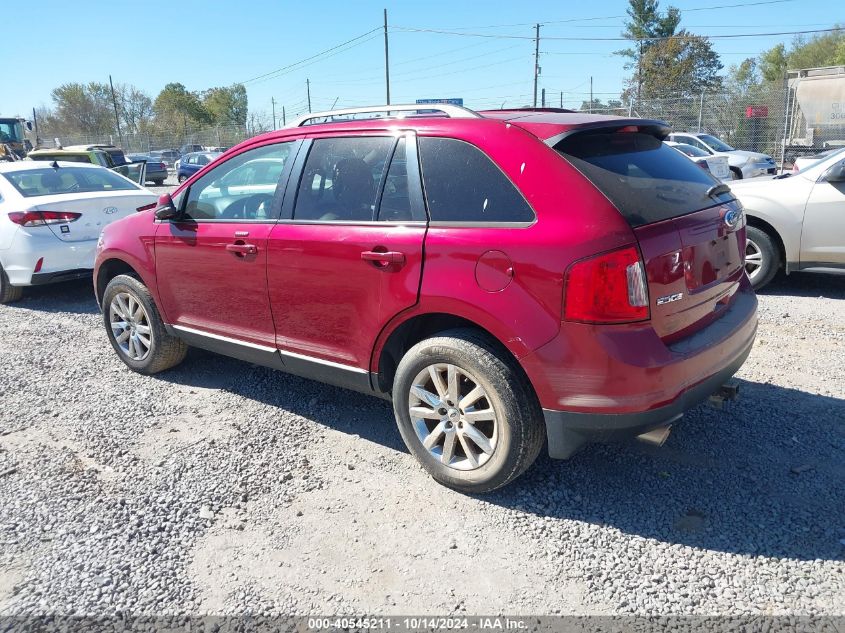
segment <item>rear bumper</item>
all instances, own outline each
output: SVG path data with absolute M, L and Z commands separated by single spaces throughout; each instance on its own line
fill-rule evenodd
M 647 432 L 652 429 L 680 420 L 685 412 L 703 402 L 738 371 L 749 355 L 753 346 L 753 338 L 741 353 L 730 363 L 714 374 L 686 390 L 670 404 L 646 411 L 621 414 L 583 413 L 556 411 L 543 409 L 547 434 L 549 456 L 558 459 L 566 459 L 588 442 L 608 442 L 628 439 Z
M 65 242 L 56 237 L 47 227 L 37 227 L 30 230 L 20 229 L 16 232 L 8 249 L 0 251 L 0 260 L 11 284 L 15 286 L 24 286 L 50 283 L 90 275 L 93 268 L 97 239 L 72 242 Z M 39 259 L 43 260 L 40 272 L 34 272 Z
M 635 436 L 680 417 L 684 412 L 703 401 L 740 368 L 750 353 L 757 330 L 757 299 L 744 277 L 731 303 L 718 318 L 700 331 L 675 343 L 666 345 L 648 323 L 611 326 L 565 323 L 554 340 L 520 360 L 538 396 L 545 415 L 551 457 L 567 457 L 583 443 L 594 441 L 611 441 Z

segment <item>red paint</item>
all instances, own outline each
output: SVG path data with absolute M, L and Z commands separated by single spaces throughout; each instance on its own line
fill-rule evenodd
M 406 320 L 436 312 L 459 316 L 490 332 L 521 363 L 544 407 L 558 410 L 608 412 L 644 411 L 668 403 L 686 389 L 718 371 L 740 355 L 755 334 L 757 305 L 741 265 L 745 228 L 727 229 L 722 206 L 633 230 L 603 194 L 542 140 L 584 125 L 616 120 L 593 115 L 513 112 L 492 113 L 480 119 L 419 118 L 374 120 L 324 124 L 271 132 L 238 145 L 186 181 L 173 199 L 209 169 L 257 145 L 318 136 L 381 134 L 413 129 L 419 136 L 445 136 L 461 139 L 482 149 L 521 191 L 538 216 L 532 225 L 517 227 L 394 226 L 373 224 L 219 223 L 202 224 L 156 223 L 152 212 L 141 212 L 105 227 L 95 275 L 108 260 L 119 259 L 133 268 L 149 288 L 166 321 L 376 372 L 386 340 Z M 648 314 L 638 322 L 604 325 L 564 321 L 564 274 L 575 262 L 630 246 L 641 256 L 648 284 Z M 681 299 L 657 306 L 657 298 L 681 293 Z M 730 325 L 708 327 L 730 311 Z

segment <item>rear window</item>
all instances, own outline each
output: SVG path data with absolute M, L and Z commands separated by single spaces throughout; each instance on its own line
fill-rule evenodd
M 70 194 L 88 192 L 98 192 L 140 189 L 137 186 L 109 170 L 103 169 L 68 167 L 55 168 L 47 168 L 8 172 L 2 174 L 23 197 L 34 197 L 58 194 Z
M 91 162 L 90 157 L 86 154 L 61 154 L 51 155 L 49 154 L 35 155 L 29 154 L 29 159 L 36 161 L 61 161 L 70 162 L 89 163 Z
M 575 134 L 558 143 L 554 148 L 600 189 L 633 227 L 653 223 L 694 212 L 717 204 L 720 200 L 708 196 L 706 192 L 719 182 L 693 162 L 651 134 L 639 132 L 599 130 Z M 718 194 L 726 200 L 734 198 L 729 194 Z

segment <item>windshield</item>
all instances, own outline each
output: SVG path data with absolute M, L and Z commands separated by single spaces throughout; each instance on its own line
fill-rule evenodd
M 803 173 L 812 168 L 818 166 L 821 162 L 825 162 L 834 157 L 840 158 L 845 156 L 845 148 L 841 148 L 837 150 L 829 150 L 820 154 L 815 157 L 807 157 L 815 160 L 802 167 L 798 173 Z
M 58 194 L 69 194 L 93 192 L 101 192 L 139 189 L 133 183 L 107 169 L 101 169 L 67 166 L 57 168 L 47 167 L 7 172 L 2 174 L 15 188 L 23 197 L 34 197 Z
M 735 151 L 734 148 L 728 145 L 719 139 L 711 135 L 705 135 L 707 134 L 699 136 L 699 139 L 716 151 L 722 152 Z
M 0 122 L 0 142 L 6 143 L 11 142 L 21 142 L 23 138 L 22 127 L 19 122 L 10 123 L 8 122 Z

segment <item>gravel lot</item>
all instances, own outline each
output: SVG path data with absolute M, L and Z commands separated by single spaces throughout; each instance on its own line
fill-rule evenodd
M 431 482 L 402 446 L 388 403 L 193 349 L 181 367 L 155 377 L 142 377 L 127 370 L 109 347 L 88 282 L 31 289 L 21 302 L 0 309 L 0 614 L 65 613 L 364 613 L 845 614 L 845 277 L 795 275 L 774 284 L 760 298 L 761 327 L 756 347 L 741 374 L 741 399 L 719 411 L 704 407 L 690 413 L 660 450 L 640 444 L 590 447 L 566 463 L 543 458 L 515 484 L 484 499 L 461 496 Z

